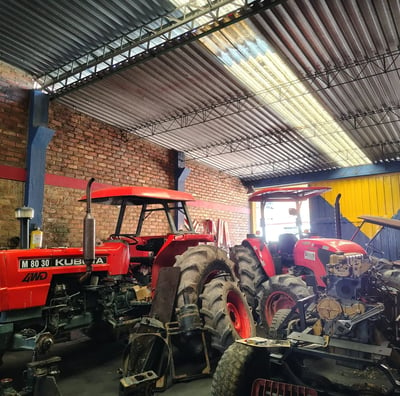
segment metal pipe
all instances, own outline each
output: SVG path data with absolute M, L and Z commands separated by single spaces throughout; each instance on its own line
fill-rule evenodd
M 95 259 L 95 220 L 91 214 L 91 187 L 95 179 L 91 178 L 87 184 L 86 193 L 86 200 L 87 204 L 86 211 L 86 215 L 84 219 L 83 236 L 83 255 L 84 261 L 86 265 L 86 273 L 81 280 L 82 281 L 88 277 L 92 271 L 92 265 Z
M 341 223 L 340 204 L 341 194 L 339 194 L 336 196 L 335 203 L 335 222 L 336 234 L 336 238 L 341 239 L 342 237 Z

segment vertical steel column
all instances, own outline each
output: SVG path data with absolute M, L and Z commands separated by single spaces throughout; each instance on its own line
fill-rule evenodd
M 185 156 L 184 152 L 180 152 L 176 151 L 175 154 L 176 154 L 175 159 L 176 160 L 175 167 L 175 186 L 176 190 L 181 191 L 185 191 L 185 181 L 188 176 L 190 172 L 190 169 L 185 167 Z M 180 211 L 175 211 L 175 222 L 177 230 L 183 229 L 184 225 L 184 214 Z
M 48 120 L 49 97 L 41 91 L 32 90 L 30 94 L 28 133 L 27 158 L 26 160 L 27 176 L 25 187 L 25 195 L 24 202 L 25 206 L 34 208 L 34 216 L 30 224 L 42 227 L 42 214 L 44 194 L 44 189 L 46 162 L 46 149 L 54 134 L 54 130 L 47 128 Z

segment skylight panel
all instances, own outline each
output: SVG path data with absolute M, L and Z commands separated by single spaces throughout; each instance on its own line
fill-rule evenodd
M 289 66 L 258 32 L 250 20 L 239 22 L 200 39 L 201 43 L 205 46 L 225 65 L 226 69 L 244 84 L 254 93 L 262 93 L 259 97 L 263 102 L 301 135 L 309 141 L 330 159 L 341 167 L 358 166 L 372 163 L 342 128 L 324 108 L 316 96 L 292 71 Z

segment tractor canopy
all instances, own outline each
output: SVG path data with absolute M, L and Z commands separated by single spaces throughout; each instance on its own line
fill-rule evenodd
M 363 223 L 369 223 L 381 226 L 382 227 L 386 227 L 398 230 L 400 230 L 400 221 L 399 219 L 380 217 L 381 216 L 375 216 L 363 215 L 358 217 L 363 220 Z
M 91 201 L 97 203 L 102 203 L 110 205 L 120 205 L 123 203 L 130 205 L 142 205 L 145 200 L 148 203 L 157 203 L 183 201 L 195 201 L 194 197 L 189 193 L 180 191 L 151 187 L 124 186 L 120 187 L 113 187 L 97 190 L 92 192 Z M 79 201 L 86 201 L 86 196 L 83 196 Z
M 123 232 L 123 224 L 132 226 L 131 222 L 137 219 L 137 223 L 135 231 L 131 227 L 128 231 L 130 235 L 138 236 L 142 235 L 142 229 L 144 224 L 150 215 L 164 212 L 169 226 L 169 232 L 173 234 L 180 233 L 185 225 L 187 233 L 195 233 L 194 227 L 187 208 L 187 202 L 196 200 L 190 193 L 162 188 L 137 186 L 123 186 L 119 187 L 112 187 L 96 190 L 92 192 L 89 198 L 91 202 L 101 204 L 119 206 L 119 214 L 114 234 L 120 236 Z M 137 208 L 140 212 L 133 213 L 128 211 L 128 207 L 132 209 Z M 86 201 L 89 194 L 85 194 L 79 201 Z M 160 217 L 157 221 L 163 221 Z
M 261 227 L 263 236 L 266 235 L 265 225 L 266 226 L 264 210 L 267 202 L 295 202 L 297 208 L 290 209 L 289 213 L 296 216 L 296 224 L 299 236 L 302 237 L 302 230 L 301 225 L 300 210 L 302 202 L 331 190 L 331 187 L 297 187 L 270 187 L 262 189 L 251 194 L 248 198 L 249 202 L 259 202 L 261 207 Z
M 329 187 L 268 187 L 255 192 L 251 194 L 248 200 L 251 202 L 290 202 L 303 201 L 308 199 L 322 194 L 332 189 Z

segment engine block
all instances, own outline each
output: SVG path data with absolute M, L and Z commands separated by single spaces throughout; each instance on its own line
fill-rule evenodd
M 358 278 L 370 269 L 372 265 L 370 261 L 361 254 L 347 253 L 337 253 L 330 256 L 330 261 L 327 265 L 327 276 L 333 275 L 339 277 L 343 277 Z
M 375 302 L 368 299 L 366 291 L 370 282 L 370 271 L 372 267 L 371 261 L 361 254 L 341 253 L 331 254 L 327 270 L 326 282 L 327 286 L 325 293 L 320 297 L 316 307 L 319 319 L 318 325 L 323 333 L 332 335 L 337 333 L 338 323 L 343 321 L 351 323 L 351 321 L 364 317 L 369 318 L 368 312 L 376 306 Z

